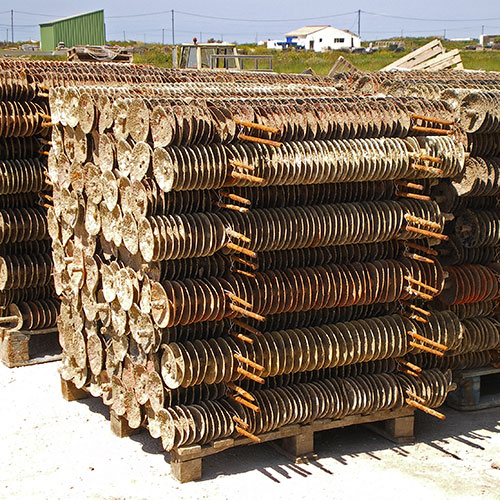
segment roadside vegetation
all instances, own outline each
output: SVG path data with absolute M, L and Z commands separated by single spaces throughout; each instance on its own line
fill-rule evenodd
M 258 55 L 264 55 L 268 54 L 273 56 L 273 68 L 275 72 L 292 73 L 300 73 L 310 68 L 319 75 L 326 75 L 339 56 L 342 56 L 361 70 L 368 71 L 376 71 L 396 60 L 406 54 L 430 41 L 432 37 L 427 38 L 414 38 L 394 39 L 390 41 L 396 43 L 404 41 L 405 49 L 401 51 L 396 51 L 389 48 L 382 48 L 370 54 L 358 53 L 350 53 L 346 51 L 333 51 L 322 53 L 317 53 L 309 51 L 282 50 L 273 50 L 253 44 L 243 44 L 238 46 L 238 50 L 243 54 Z M 465 69 L 500 71 L 500 50 L 469 50 L 464 47 L 476 44 L 477 41 L 462 42 L 442 41 L 447 51 L 456 48 L 460 49 Z M 134 47 L 134 62 L 140 64 L 150 64 L 160 67 L 172 67 L 172 49 L 170 45 L 152 44 L 145 44 L 137 42 L 110 41 L 110 44 Z M 64 59 L 64 56 L 24 56 L 33 59 Z M 368 47 L 370 42 L 364 42 L 363 46 Z M 372 42 L 375 47 L 382 42 Z

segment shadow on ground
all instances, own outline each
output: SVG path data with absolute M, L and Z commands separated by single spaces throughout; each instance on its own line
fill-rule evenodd
M 491 409 L 472 412 L 459 412 L 445 406 L 440 409 L 448 418 L 443 422 L 423 413 L 417 413 L 415 423 L 415 433 L 416 443 L 424 444 L 445 456 L 460 461 L 461 457 L 447 448 L 455 440 L 475 450 L 484 450 L 490 437 L 484 435 L 484 430 L 500 434 L 500 418 L 498 409 Z M 398 445 L 374 433 L 362 425 L 343 428 L 317 432 L 315 436 L 315 452 L 318 458 L 310 462 L 318 472 L 331 475 L 332 471 L 321 463 L 321 459 L 333 459 L 340 464 L 348 467 L 350 459 L 362 455 L 381 461 L 380 452 L 390 450 L 403 459 L 412 457 L 412 445 Z M 233 448 L 209 457 L 203 461 L 203 481 L 212 479 L 220 475 L 239 474 L 256 469 L 271 481 L 277 483 L 295 476 L 308 477 L 311 473 L 311 469 L 295 464 L 288 458 L 282 455 L 268 443 L 253 445 L 251 454 L 246 446 Z M 164 452 L 159 439 L 153 439 L 145 429 L 143 431 L 128 438 L 138 443 L 144 452 L 157 455 L 164 454 L 166 463 L 170 463 L 169 454 Z M 76 402 L 87 406 L 92 412 L 100 414 L 109 421 L 109 409 L 99 398 L 90 397 Z

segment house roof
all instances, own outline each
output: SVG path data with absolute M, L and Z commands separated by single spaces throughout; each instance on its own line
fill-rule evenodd
M 305 37 L 312 34 L 322 30 L 326 28 L 332 28 L 331 25 L 322 25 L 318 26 L 306 26 L 285 34 L 285 37 Z M 348 30 L 342 30 L 337 28 L 333 28 L 342 32 L 350 34 L 351 36 L 358 37 L 358 35 Z
M 100 12 L 103 12 L 103 9 L 102 9 L 95 11 L 91 11 L 78 14 L 61 18 L 45 22 L 40 24 L 40 26 L 53 25 L 51 24 L 57 23 L 68 20 L 81 17 L 88 15 L 93 14 Z
M 346 33 L 350 34 L 352 36 L 360 38 L 359 37 L 359 35 L 349 30 L 340 30 L 343 31 Z
M 290 37 L 304 37 L 321 30 L 332 26 L 328 25 L 321 25 L 319 26 L 306 26 L 285 34 L 285 36 Z

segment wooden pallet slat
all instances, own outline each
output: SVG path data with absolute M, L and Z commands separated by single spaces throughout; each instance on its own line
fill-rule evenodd
M 454 380 L 457 385 L 457 389 L 449 393 L 446 401 L 447 405 L 454 409 L 461 411 L 470 411 L 496 407 L 500 406 L 500 368 L 492 367 L 485 367 L 476 369 L 457 371 L 454 374 Z M 482 390 L 482 386 L 493 377 L 498 381 L 498 386 L 497 391 L 490 394 L 484 394 Z
M 61 349 L 59 345 L 58 334 L 57 328 L 48 328 L 50 329 L 27 331 L 23 330 L 15 331 L 4 330 L 0 332 L 0 359 L 4 365 L 10 368 L 61 360 Z
M 414 442 L 414 412 L 412 408 L 405 407 L 399 410 L 386 410 L 367 415 L 357 415 L 349 416 L 339 420 L 324 419 L 301 425 L 297 424 L 285 426 L 275 431 L 259 435 L 262 443 L 269 443 L 282 454 L 288 457 L 294 457 L 299 463 L 303 459 L 314 455 L 314 437 L 316 432 L 362 424 L 367 424 L 371 430 L 398 444 Z M 203 446 L 197 445 L 178 448 L 171 451 L 172 475 L 181 482 L 187 482 L 202 478 L 202 459 L 228 449 L 243 445 L 257 444 L 248 438 L 239 437 L 234 439 L 231 438 L 213 442 Z
M 315 433 L 327 430 L 342 428 L 354 425 L 368 424 L 369 429 L 398 444 L 414 442 L 414 408 L 405 407 L 397 410 L 384 410 L 366 415 L 350 415 L 339 420 L 325 419 L 319 419 L 307 424 L 290 424 L 273 431 L 259 435 L 261 442 L 270 444 L 282 454 L 294 460 L 299 463 L 310 458 L 316 458 L 314 451 L 314 443 Z M 226 450 L 245 445 L 256 445 L 254 441 L 245 437 L 230 437 L 217 440 L 204 445 L 192 445 L 175 448 L 170 451 L 171 474 L 180 482 L 184 483 L 201 479 L 203 459 Z M 117 415 L 110 407 L 110 425 L 112 433 L 121 438 L 142 432 L 145 428 L 131 429 L 125 417 Z M 61 391 L 65 400 L 72 401 L 88 398 L 90 395 L 85 388 L 77 388 L 72 381 L 64 380 L 61 376 Z

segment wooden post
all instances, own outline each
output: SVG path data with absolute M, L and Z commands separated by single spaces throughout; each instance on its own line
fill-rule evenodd
M 202 459 L 201 457 L 183 461 L 176 451 L 172 450 L 170 453 L 171 461 L 171 474 L 181 483 L 185 483 L 201 479 L 202 475 Z
M 279 441 L 279 446 L 285 450 L 289 454 L 295 457 L 298 457 L 302 455 L 311 454 L 314 452 L 314 432 L 310 431 L 305 431 L 298 434 L 290 437 L 284 438 Z
M 63 398 L 67 401 L 73 401 L 78 400 L 85 399 L 89 397 L 89 393 L 82 389 L 77 388 L 73 382 L 64 380 L 61 376 L 61 390 Z
M 393 442 L 399 444 L 414 442 L 414 414 L 407 416 L 403 416 L 370 424 L 367 424 L 370 429 Z
M 110 409 L 110 418 L 111 430 L 116 436 L 121 438 L 130 436 L 136 434 L 140 433 L 143 429 L 141 427 L 134 429 L 130 427 L 126 418 L 122 416 L 117 415 L 114 411 Z

